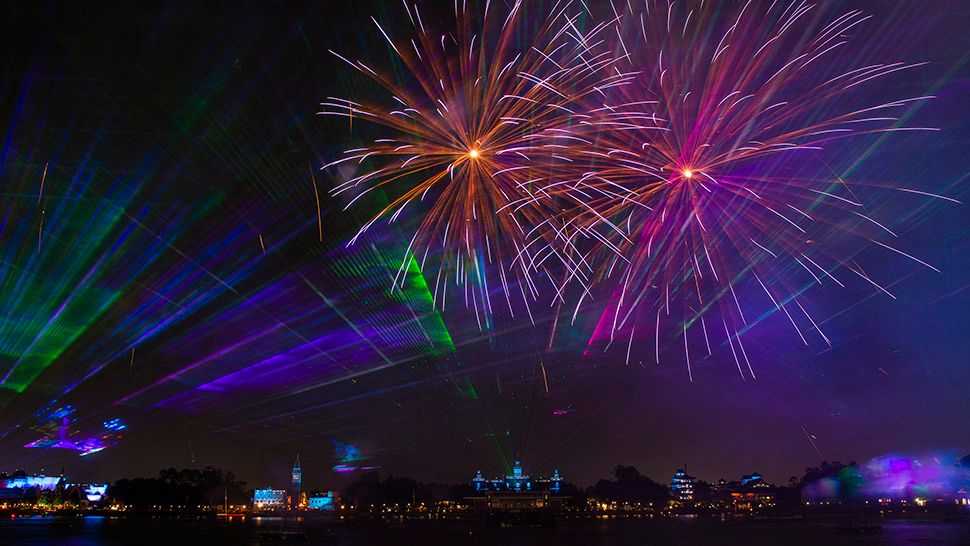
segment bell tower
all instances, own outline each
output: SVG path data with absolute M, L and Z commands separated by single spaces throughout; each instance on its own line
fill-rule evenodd
M 291 476 L 291 488 L 290 493 L 293 504 L 297 506 L 300 502 L 302 476 L 302 472 L 299 454 L 297 454 Z

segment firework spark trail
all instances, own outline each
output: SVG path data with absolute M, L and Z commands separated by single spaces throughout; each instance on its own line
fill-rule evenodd
M 430 29 L 418 5 L 403 5 L 416 37 L 398 41 L 375 19 L 371 20 L 405 69 L 398 79 L 336 52 L 332 54 L 381 86 L 392 99 L 392 106 L 367 105 L 363 101 L 330 97 L 322 104 L 322 115 L 363 119 L 389 132 L 388 136 L 344 152 L 344 156 L 323 166 L 345 176 L 332 190 L 333 196 L 349 195 L 348 208 L 374 191 L 387 190 L 390 202 L 361 227 L 351 244 L 380 219 L 395 222 L 409 206 L 420 219 L 406 250 L 435 281 L 434 304 L 444 307 L 450 282 L 460 287 L 467 306 L 474 309 L 480 325 L 486 324 L 493 312 L 489 284 L 501 289 L 513 316 L 519 295 L 531 320 L 530 302 L 539 297 L 537 282 L 554 275 L 546 270 L 567 257 L 548 241 L 553 202 L 536 195 L 537 189 L 550 184 L 557 169 L 570 167 L 575 146 L 592 144 L 573 134 L 576 120 L 589 117 L 576 106 L 591 95 L 599 95 L 626 77 L 609 71 L 614 60 L 607 50 L 596 54 L 592 49 L 611 28 L 606 22 L 580 33 L 568 2 L 557 3 L 537 31 L 531 30 L 521 2 L 516 2 L 505 15 L 487 2 L 481 14 L 455 3 L 456 31 L 438 35 Z M 523 35 L 535 36 L 530 45 L 516 48 Z M 477 17 L 481 17 L 481 30 L 472 26 Z
M 318 233 L 319 241 L 323 243 L 323 233 L 321 209 L 319 194 L 315 177 L 311 166 L 310 170 L 311 180 L 313 187 L 315 199 L 317 214 Z M 262 239 L 260 235 L 260 241 L 262 246 Z
M 43 208 L 41 211 L 40 219 L 38 227 L 37 246 L 37 252 L 39 256 L 41 254 L 42 246 L 42 240 L 44 220 L 46 211 Z
M 44 186 L 49 165 L 49 163 L 45 163 L 45 166 L 42 175 L 38 192 L 38 198 L 37 202 L 38 206 L 41 206 L 37 240 L 37 249 L 38 255 L 41 254 L 42 244 L 43 228 L 46 210 L 42 205 Z
M 40 205 L 43 197 L 44 186 L 49 165 L 49 163 L 45 163 L 45 166 L 43 171 L 38 193 L 38 197 L 37 204 Z
M 778 165 L 796 153 L 821 149 L 831 141 L 868 134 L 936 129 L 898 126 L 905 109 L 932 97 L 919 96 L 870 105 L 854 106 L 859 88 L 925 63 L 894 62 L 841 70 L 840 52 L 869 17 L 853 9 L 815 30 L 812 5 L 739 3 L 734 10 L 716 10 L 689 2 L 660 4 L 648 0 L 646 13 L 615 12 L 617 64 L 608 68 L 623 76 L 572 135 L 593 145 L 577 144 L 571 151 L 583 160 L 584 170 L 572 179 L 550 181 L 535 193 L 568 201 L 558 222 L 565 226 L 557 235 L 562 261 L 570 271 L 565 282 L 580 282 L 585 299 L 591 282 L 607 280 L 615 287 L 590 343 L 613 340 L 618 330 L 630 330 L 649 315 L 638 307 L 657 307 L 655 351 L 659 363 L 662 308 L 665 320 L 680 323 L 669 331 L 682 335 L 688 375 L 691 379 L 690 329 L 700 318 L 705 346 L 711 346 L 703 315 L 719 313 L 739 372 L 744 377 L 735 345 L 751 368 L 739 334 L 748 326 L 733 285 L 749 285 L 753 278 L 775 311 L 781 311 L 805 344 L 804 329 L 816 330 L 827 344 L 829 340 L 794 294 L 804 279 L 791 278 L 789 264 L 810 275 L 812 282 L 837 281 L 833 271 L 842 266 L 883 292 L 888 293 L 857 264 L 818 243 L 836 234 L 849 234 L 861 243 L 876 244 L 938 272 L 931 264 L 877 240 L 880 235 L 896 233 L 870 216 L 855 195 L 838 195 L 845 182 L 773 175 Z M 918 190 L 900 189 L 933 197 Z
M 800 425 L 801 430 L 802 430 L 806 437 L 813 447 L 818 455 L 823 458 L 824 458 L 815 441 L 814 436 L 808 433 L 808 432 L 803 425 Z
M 547 374 L 544 365 L 540 357 L 540 367 L 542 374 L 545 393 L 549 394 L 549 388 Z

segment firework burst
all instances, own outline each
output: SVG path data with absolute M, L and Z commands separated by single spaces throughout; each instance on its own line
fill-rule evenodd
M 377 189 L 386 192 L 389 200 L 360 230 L 352 243 L 380 219 L 397 220 L 406 209 L 419 218 L 401 268 L 415 258 L 433 286 L 435 304 L 443 307 L 450 285 L 462 292 L 466 306 L 475 310 L 480 325 L 486 325 L 492 314 L 491 288 L 500 288 L 513 315 L 513 300 L 524 302 L 530 317 L 529 303 L 539 296 L 535 278 L 542 278 L 560 255 L 544 242 L 544 221 L 553 215 L 555 200 L 537 198 L 536 192 L 548 185 L 554 173 L 569 167 L 576 145 L 590 145 L 571 131 L 577 120 L 588 116 L 576 107 L 593 94 L 602 94 L 623 78 L 604 69 L 615 60 L 609 52 L 591 53 L 598 35 L 611 28 L 605 23 L 580 32 L 568 3 L 557 3 L 543 22 L 535 24 L 519 1 L 505 14 L 488 2 L 480 12 L 456 2 L 454 14 L 458 29 L 443 34 L 434 31 L 417 5 L 403 5 L 416 37 L 397 41 L 375 18 L 373 22 L 403 69 L 397 78 L 337 53 L 333 54 L 381 86 L 389 96 L 388 105 L 367 104 L 362 100 L 328 98 L 321 113 L 369 122 L 388 132 L 368 145 L 350 149 L 324 168 L 352 166 L 355 170 L 334 188 L 333 195 L 352 195 L 348 207 Z
M 899 126 L 900 116 L 908 106 L 930 97 L 915 97 L 856 107 L 860 88 L 918 64 L 893 63 L 846 67 L 847 37 L 869 18 L 855 10 L 822 24 L 809 3 L 741 3 L 733 10 L 716 9 L 702 2 L 647 3 L 643 13 L 615 13 L 617 71 L 625 78 L 583 122 L 583 138 L 596 144 L 574 151 L 588 168 L 573 180 L 548 186 L 545 191 L 572 202 L 572 214 L 562 219 L 561 246 L 570 266 L 566 279 L 584 285 L 582 302 L 594 282 L 611 278 L 612 295 L 591 342 L 621 340 L 628 356 L 636 336 L 646 334 L 654 343 L 654 358 L 659 364 L 662 345 L 676 339 L 686 359 L 689 378 L 692 359 L 712 353 L 712 336 L 725 340 L 741 375 L 755 376 L 740 335 L 753 322 L 738 297 L 741 283 L 761 293 L 775 310 L 783 314 L 806 345 L 813 334 L 824 343 L 831 343 L 801 300 L 808 283 L 837 282 L 845 270 L 889 294 L 847 254 L 821 243 L 836 234 L 892 250 L 932 267 L 880 240 L 896 234 L 872 217 L 847 183 L 835 175 L 825 180 L 780 172 L 794 156 L 819 163 L 816 153 L 828 142 L 865 134 L 928 129 Z

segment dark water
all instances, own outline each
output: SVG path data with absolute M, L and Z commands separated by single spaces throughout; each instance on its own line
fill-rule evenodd
M 305 527 L 310 537 L 298 544 L 329 544 L 340 546 L 386 544 L 424 546 L 527 545 L 590 546 L 723 544 L 730 545 L 970 545 L 970 523 L 903 521 L 882 522 L 883 530 L 875 535 L 861 537 L 842 535 L 830 524 L 807 522 L 721 524 L 716 522 L 696 522 L 629 520 L 582 520 L 563 522 L 553 529 L 487 529 L 476 524 L 441 522 L 398 528 L 382 528 L 370 525 L 335 526 L 325 522 L 308 522 Z M 69 545 L 73 546 L 108 545 L 253 545 L 260 544 L 259 530 L 280 528 L 279 522 L 246 520 L 228 523 L 208 520 L 88 517 L 71 528 L 50 527 L 53 518 L 31 517 L 0 521 L 0 545 Z

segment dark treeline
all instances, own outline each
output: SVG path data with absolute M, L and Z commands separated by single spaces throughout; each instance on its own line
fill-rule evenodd
M 345 488 L 342 498 L 348 503 L 360 507 L 398 504 L 403 505 L 413 502 L 429 504 L 443 500 L 460 501 L 466 497 L 475 495 L 474 487 L 470 483 L 454 485 L 418 482 L 409 478 L 392 476 L 382 480 L 378 472 L 374 471 L 362 476 Z M 610 478 L 602 479 L 592 486 L 583 488 L 569 483 L 562 483 L 559 495 L 568 498 L 573 506 L 581 506 L 590 499 L 621 502 L 662 504 L 672 499 L 668 483 L 658 482 L 642 474 L 633 466 L 618 465 L 612 470 Z M 845 500 L 854 500 L 856 484 L 852 478 L 859 475 L 858 466 L 855 462 L 848 463 L 823 461 L 817 466 L 806 468 L 801 476 L 791 476 L 787 483 L 776 484 L 771 487 L 778 505 L 799 505 L 802 501 L 802 493 L 805 488 L 827 478 L 836 478 L 840 486 L 839 497 Z M 714 500 L 718 494 L 716 484 L 698 479 L 694 485 L 695 500 L 702 502 Z M 745 491 L 745 486 L 739 481 L 725 481 L 722 488 L 732 491 Z M 961 460 L 961 465 L 970 467 L 970 454 Z
M 585 490 L 585 497 L 590 497 L 619 502 L 642 502 L 663 503 L 670 499 L 670 491 L 666 485 L 654 481 L 648 477 L 643 475 L 634 466 L 617 465 L 612 472 L 612 479 L 601 479 L 593 486 Z
M 858 475 L 853 471 L 859 466 L 854 462 L 844 464 L 838 461 L 822 461 L 818 466 L 806 468 L 801 477 L 791 476 L 786 484 L 776 484 L 771 487 L 778 505 L 799 505 L 802 501 L 802 494 L 805 488 L 827 478 L 837 478 L 844 481 L 846 475 Z M 715 484 L 699 480 L 694 486 L 695 498 L 702 503 L 716 498 Z M 745 491 L 745 486 L 739 481 L 728 481 L 723 485 L 727 490 L 736 491 Z M 847 494 L 845 500 L 850 500 Z
M 158 477 L 126 479 L 119 480 L 108 491 L 113 499 L 130 507 L 149 508 L 156 506 L 170 507 L 181 506 L 193 508 L 200 505 L 219 506 L 223 504 L 227 494 L 229 503 L 240 504 L 252 502 L 252 491 L 247 488 L 246 482 L 238 480 L 233 473 L 210 467 L 202 469 L 179 469 L 171 468 L 160 471 Z
M 157 477 L 118 480 L 109 490 L 109 497 L 131 507 L 148 509 L 155 506 L 170 507 L 221 506 L 227 493 L 230 504 L 244 504 L 252 501 L 252 490 L 231 472 L 209 467 L 202 469 L 167 469 L 160 471 Z M 392 476 L 382 479 L 378 472 L 374 471 L 361 476 L 344 489 L 342 497 L 346 502 L 359 507 L 415 503 L 433 504 L 442 501 L 460 501 L 476 494 L 471 483 L 458 484 L 422 483 L 409 478 Z M 582 506 L 589 498 L 603 501 L 663 503 L 671 499 L 667 482 L 657 482 L 642 474 L 634 466 L 616 465 L 609 478 L 598 480 L 595 485 L 583 488 L 569 483 L 562 483 L 559 496 L 567 497 L 573 506 Z M 778 504 L 799 504 L 805 487 L 833 477 L 839 485 L 838 498 L 851 501 L 858 494 L 854 477 L 859 476 L 859 466 L 853 462 L 848 463 L 823 461 L 817 466 L 806 468 L 801 477 L 791 476 L 786 484 L 777 484 L 773 488 Z M 701 503 L 716 497 L 715 484 L 698 480 L 694 485 L 695 499 Z M 736 490 L 744 488 L 738 481 L 728 481 L 725 487 Z M 970 469 L 970 455 L 966 455 L 957 463 Z
M 413 502 L 429 504 L 445 500 L 458 501 L 476 494 L 474 487 L 470 483 L 451 485 L 418 482 L 412 479 L 392 476 L 382 480 L 378 472 L 374 471 L 364 475 L 345 488 L 342 498 L 348 503 L 360 507 L 398 504 L 402 505 Z M 640 474 L 637 468 L 619 465 L 613 470 L 613 479 L 601 479 L 592 487 L 582 488 L 572 483 L 563 483 L 558 495 L 569 498 L 572 504 L 578 506 L 584 504 L 588 498 L 606 499 L 629 502 L 665 502 L 670 496 L 667 487 Z
M 397 504 L 404 505 L 414 502 L 419 503 L 431 504 L 446 500 L 457 501 L 474 494 L 474 488 L 470 483 L 453 485 L 433 483 L 422 483 L 406 477 L 397 477 L 391 476 L 381 481 L 378 471 L 371 471 L 350 484 L 345 488 L 342 498 L 347 502 L 359 507 Z
M 856 473 L 858 465 L 855 461 L 848 464 L 844 464 L 838 461 L 833 462 L 823 461 L 819 466 L 806 468 L 802 478 L 797 478 L 793 475 L 789 480 L 789 485 L 793 486 L 802 487 L 819 481 L 826 478 L 832 478 Z

